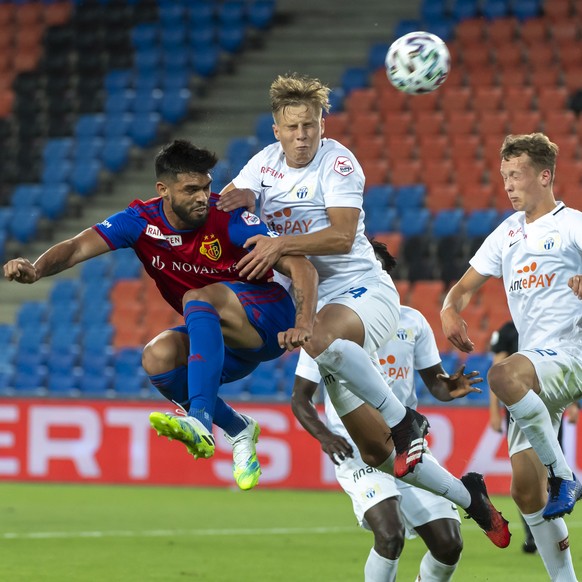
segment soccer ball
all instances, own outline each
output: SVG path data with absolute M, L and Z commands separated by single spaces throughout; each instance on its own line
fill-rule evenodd
M 421 94 L 433 91 L 443 84 L 447 77 L 450 67 L 450 54 L 446 45 L 438 36 L 423 31 L 409 33 L 399 38 L 390 45 L 385 60 L 386 71 L 389 80 L 395 88 L 409 94 Z

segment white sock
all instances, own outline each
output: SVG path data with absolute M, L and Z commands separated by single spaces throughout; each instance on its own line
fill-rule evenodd
M 424 453 L 422 462 L 417 464 L 412 472 L 404 476 L 401 480 L 412 485 L 416 486 L 434 493 L 447 499 L 459 506 L 466 509 L 470 505 L 471 501 L 470 494 L 462 482 L 441 466 L 431 454 Z M 380 465 L 377 469 L 393 475 L 393 465 L 396 454 L 394 449 L 391 454 L 385 462 Z
M 427 551 L 421 560 L 419 575 L 416 580 L 424 582 L 449 582 L 452 578 L 458 564 L 450 565 L 444 564 L 436 560 L 429 550 Z
M 354 342 L 342 339 L 336 339 L 318 356 L 314 358 L 320 368 L 338 377 L 350 391 L 362 400 L 380 411 L 389 426 L 393 427 L 403 419 L 406 413 L 406 409 L 396 397 L 385 381 L 381 373 L 365 350 Z M 322 372 L 322 377 L 326 376 Z
M 524 519 L 529 526 L 536 543 L 536 546 L 551 580 L 555 582 L 576 582 L 577 580 L 573 565 L 569 545 L 568 530 L 563 517 L 551 520 L 546 520 L 542 517 L 543 509 L 533 514 L 523 514 Z
M 558 442 L 557 436 L 554 430 L 548 410 L 541 399 L 533 390 L 529 390 L 525 396 L 515 404 L 506 407 L 519 427 L 524 433 L 543 464 L 547 467 L 551 467 L 555 476 L 571 480 L 573 476 Z
M 392 560 L 381 556 L 372 548 L 369 554 L 364 570 L 365 578 L 365 582 L 394 582 L 396 579 L 398 564 L 398 559 Z

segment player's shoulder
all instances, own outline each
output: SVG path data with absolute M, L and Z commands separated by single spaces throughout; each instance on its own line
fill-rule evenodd
M 160 216 L 160 205 L 161 197 L 155 197 L 147 200 L 135 199 L 128 205 L 127 210 L 141 216 Z
M 325 137 L 322 141 L 322 145 L 318 153 L 319 162 L 322 167 L 330 167 L 338 174 L 344 176 L 349 176 L 353 174 L 362 174 L 362 169 L 355 155 L 346 147 L 336 140 Z
M 422 312 L 414 308 L 408 306 L 402 305 L 400 312 L 400 325 L 403 326 L 419 329 L 428 324 L 426 319 Z
M 553 216 L 559 221 L 564 221 L 568 223 L 579 225 L 582 223 L 582 212 L 574 208 L 569 207 L 562 203 L 559 203 L 555 210 L 552 211 Z

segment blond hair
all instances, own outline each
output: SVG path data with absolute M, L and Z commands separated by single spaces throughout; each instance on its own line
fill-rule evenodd
M 270 90 L 271 109 L 273 116 L 289 107 L 300 105 L 305 105 L 312 108 L 316 113 L 328 112 L 330 108 L 329 97 L 330 89 L 318 79 L 300 75 L 295 73 L 287 75 L 279 75 L 271 85 Z
M 555 143 L 551 142 L 545 134 L 539 133 L 512 135 L 508 135 L 505 139 L 500 150 L 501 160 L 507 160 L 527 154 L 531 161 L 531 164 L 538 173 L 546 169 L 550 170 L 552 175 L 551 182 L 553 183 L 555 175 L 556 162 L 559 151 L 559 147 Z

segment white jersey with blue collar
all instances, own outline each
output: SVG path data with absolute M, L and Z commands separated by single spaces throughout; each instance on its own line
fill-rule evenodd
M 284 235 L 298 235 L 316 232 L 331 225 L 325 209 L 342 207 L 360 209 L 360 215 L 354 243 L 349 253 L 337 255 L 308 256 L 319 273 L 319 299 L 344 292 L 370 277 L 390 279 L 383 271 L 364 232 L 363 194 L 365 178 L 361 167 L 352 152 L 333 139 L 322 139 L 317 154 L 307 166 L 300 168 L 292 168 L 287 165 L 281 145 L 277 142 L 266 147 L 252 158 L 233 181 L 234 187 L 251 189 L 260 201 L 262 218 L 274 231 Z
M 485 276 L 503 277 L 504 285 L 511 315 L 519 334 L 519 350 L 565 343 L 582 344 L 582 303 L 568 286 L 569 277 L 582 273 L 582 213 L 558 203 L 555 209 L 531 223 L 525 223 L 525 212 L 515 212 L 490 234 L 469 263 L 479 273 Z

